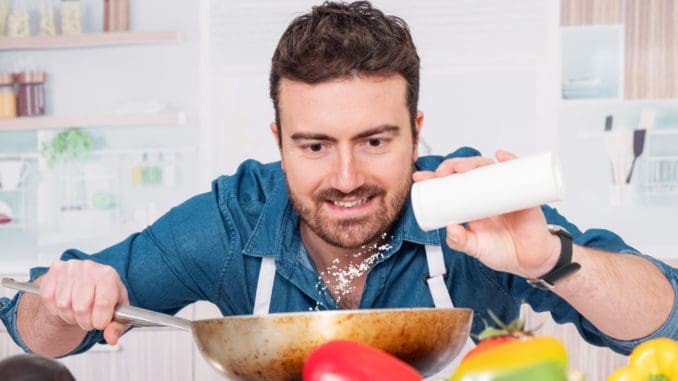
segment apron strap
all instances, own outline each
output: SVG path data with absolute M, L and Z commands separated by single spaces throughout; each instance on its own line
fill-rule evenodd
M 444 275 L 447 273 L 441 246 L 436 246 L 426 245 L 425 247 L 428 266 L 429 268 L 429 276 L 426 280 L 436 308 L 450 308 L 454 307 L 450 294 L 444 281 Z M 475 344 L 472 339 L 468 337 L 463 347 L 455 359 L 440 372 L 430 379 L 436 379 L 448 377 L 459 365 L 464 355 L 474 348 Z
M 452 308 L 453 304 L 451 298 L 444 281 L 444 276 L 446 273 L 446 268 L 442 251 L 441 246 L 425 245 L 427 262 L 429 270 L 429 276 L 426 280 L 436 308 Z M 258 315 L 267 314 L 269 311 L 273 285 L 276 270 L 274 256 L 262 257 L 256 292 L 253 314 Z
M 267 257 L 262 257 L 260 271 L 257 284 L 255 300 L 253 311 L 253 315 L 265 315 L 269 313 L 270 304 L 275 276 L 276 271 L 275 262 L 275 256 L 265 256 Z
M 429 271 L 429 276 L 426 280 L 435 306 L 437 308 L 452 308 L 453 304 L 448 290 L 444 281 L 444 275 L 447 273 L 441 246 L 425 245 L 427 262 Z

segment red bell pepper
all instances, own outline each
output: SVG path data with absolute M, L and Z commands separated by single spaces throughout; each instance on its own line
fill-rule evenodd
M 373 381 L 378 380 L 401 381 L 421 381 L 422 377 L 413 367 L 385 351 L 356 342 L 345 340 L 333 340 L 318 347 L 306 358 L 303 369 L 303 381 Z

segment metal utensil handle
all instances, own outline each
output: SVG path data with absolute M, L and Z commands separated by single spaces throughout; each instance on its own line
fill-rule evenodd
M 125 305 L 118 305 L 115 310 L 114 315 L 114 320 L 121 323 L 130 324 L 139 327 L 170 327 L 191 331 L 191 321 L 186 319 L 136 307 Z M 2 278 L 1 283 L 2 286 L 9 288 L 35 294 L 40 294 L 40 290 L 39 286 L 32 283 L 16 281 L 10 278 Z
M 191 331 L 191 321 L 186 319 L 153 311 L 137 307 L 126 305 L 118 305 L 115 310 L 114 320 L 118 322 L 127 323 L 139 327 L 171 327 L 189 331 Z

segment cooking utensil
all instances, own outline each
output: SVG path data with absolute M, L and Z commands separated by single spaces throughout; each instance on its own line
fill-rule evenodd
M 191 321 L 185 319 L 148 310 L 136 307 L 123 305 L 117 305 L 115 312 L 114 320 L 121 323 L 130 324 L 137 327 L 170 327 L 190 331 L 191 329 Z M 10 278 L 2 278 L 0 284 L 4 287 L 39 295 L 40 291 L 39 286 L 35 284 L 26 282 L 20 282 Z
M 318 345 L 334 339 L 343 339 L 357 341 L 388 352 L 416 368 L 424 377 L 436 374 L 452 361 L 459 352 L 469 336 L 472 319 L 472 310 L 461 308 L 448 308 L 444 309 L 422 308 L 323 311 L 269 314 L 262 316 L 238 316 L 192 321 L 130 306 L 118 305 L 115 311 L 115 320 L 138 326 L 167 326 L 192 331 L 195 342 L 205 359 L 221 373 L 233 380 L 300 380 L 304 360 Z M 3 286 L 28 292 L 39 293 L 39 286 L 6 278 L 1 280 Z
M 635 129 L 633 136 L 633 153 L 634 155 L 628 175 L 626 179 L 626 183 L 629 184 L 632 176 L 636 161 L 643 152 L 645 139 L 646 135 L 646 129 Z
M 612 183 L 614 185 L 624 184 L 633 156 L 632 148 L 633 135 L 632 130 L 623 126 L 603 132 L 603 140 L 606 153 L 612 165 L 613 176 Z
M 634 157 L 626 180 L 626 184 L 630 183 L 636 160 L 642 154 L 647 133 L 646 131 L 652 128 L 655 122 L 656 116 L 656 109 L 642 109 L 640 116 L 638 129 L 634 130 L 633 141 L 633 149 Z
M 27 172 L 28 167 L 28 163 L 21 159 L 0 159 L 0 189 L 5 190 L 17 190 L 21 185 Z
M 613 116 L 611 115 L 607 115 L 605 121 L 605 131 L 609 131 L 612 130 L 613 124 Z

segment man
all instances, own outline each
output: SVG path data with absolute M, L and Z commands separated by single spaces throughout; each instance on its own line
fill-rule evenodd
M 412 181 L 463 172 L 494 163 L 468 147 L 460 149 L 446 157 L 417 157 L 417 142 L 424 116 L 417 109 L 420 61 L 404 20 L 383 14 L 365 1 L 351 4 L 325 3 L 293 21 L 281 38 L 272 60 L 270 90 L 276 114 L 270 129 L 279 146 L 282 162 L 266 164 L 246 160 L 234 175 L 217 178 L 210 193 L 199 195 L 168 212 L 150 227 L 119 244 L 91 256 L 71 249 L 48 269 L 33 269 L 31 276 L 41 289 L 41 296 L 25 295 L 6 304 L 0 314 L 15 340 L 25 349 L 51 356 L 82 352 L 101 339 L 114 345 L 128 327 L 111 321 L 115 304 L 130 304 L 171 314 L 200 299 L 214 302 L 224 315 L 351 308 L 433 307 L 440 298 L 475 310 L 472 332 L 479 333 L 488 308 L 507 321 L 517 316 L 521 302 L 528 302 L 536 311 L 550 310 L 558 322 L 573 322 L 587 341 L 627 354 L 640 341 L 659 336 L 678 337 L 675 290 L 678 274 L 669 266 L 637 252 L 612 233 L 604 230 L 581 231 L 550 207 L 536 207 L 426 233 L 417 226 L 408 197 Z M 497 161 L 513 160 L 511 153 L 497 151 Z M 528 279 L 552 289 L 538 289 L 527 283 Z M 548 228 L 547 224 L 559 225 L 570 233 Z

